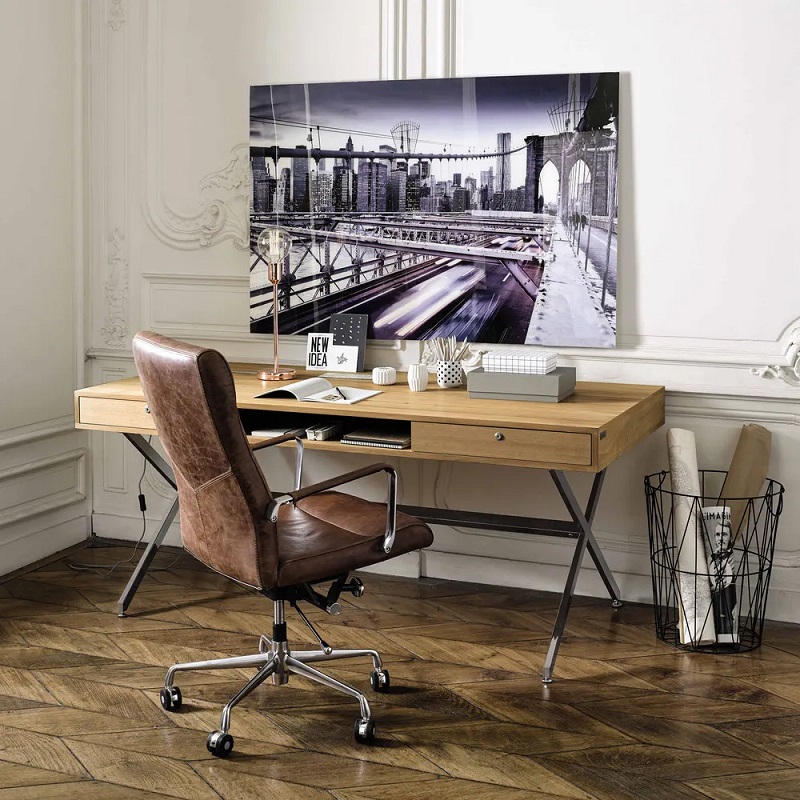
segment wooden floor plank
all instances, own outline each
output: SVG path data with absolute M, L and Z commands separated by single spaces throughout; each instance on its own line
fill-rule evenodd
M 797 770 L 786 770 L 776 772 L 762 773 L 750 776 L 744 781 L 736 777 L 715 778 L 689 782 L 689 786 L 699 789 L 705 796 L 714 800 L 752 800 L 756 797 L 760 800 L 797 800 L 799 795 Z
M 0 787 L 16 787 L 39 786 L 88 780 L 88 776 L 62 773 L 51 770 L 38 768 L 16 763 L 6 762 L 0 762 Z M 72 789 L 76 798 L 82 791 L 78 789 Z M 45 797 L 44 792 L 39 797 Z
M 100 781 L 83 781 L 77 786 L 72 783 L 47 784 L 18 788 L 10 788 L 0 789 L 0 800 L 164 800 L 165 795 L 148 792 L 129 787 L 120 786 Z
M 66 743 L 95 779 L 136 789 L 140 789 L 186 800 L 219 800 L 215 791 L 186 763 L 173 758 L 162 757 L 69 738 Z

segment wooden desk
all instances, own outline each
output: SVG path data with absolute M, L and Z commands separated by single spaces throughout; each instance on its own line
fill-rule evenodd
M 305 448 L 363 454 L 376 461 L 386 457 L 463 461 L 548 470 L 573 521 L 567 521 L 401 505 L 402 509 L 431 523 L 574 538 L 576 545 L 543 670 L 544 681 L 550 681 L 584 552 L 589 551 L 615 605 L 621 605 L 618 588 L 591 530 L 607 466 L 664 423 L 664 387 L 603 383 L 578 383 L 574 396 L 558 404 L 470 399 L 465 389 L 440 389 L 435 386 L 423 393 L 411 393 L 401 375 L 399 384 L 382 388 L 382 394 L 353 405 L 301 403 L 293 399 L 257 398 L 258 394 L 273 386 L 257 380 L 253 365 L 232 364 L 239 409 L 264 413 L 267 424 L 278 424 L 282 414 L 408 421 L 411 428 L 411 448 L 387 451 L 375 448 L 344 445 L 337 441 L 305 442 Z M 174 487 L 172 469 L 143 438 L 157 433 L 137 377 L 76 391 L 75 396 L 76 427 L 122 433 Z M 176 499 L 120 599 L 119 612 L 122 617 L 177 511 Z M 563 472 L 578 471 L 596 473 L 587 506 L 580 506 Z

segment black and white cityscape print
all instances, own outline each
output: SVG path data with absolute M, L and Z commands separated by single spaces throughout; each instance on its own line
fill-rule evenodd
M 614 347 L 616 336 L 617 241 L 617 146 L 619 123 L 619 73 L 575 74 L 253 86 L 250 95 L 250 154 L 252 167 L 250 325 L 252 333 L 272 332 L 273 284 L 255 242 L 264 227 L 283 226 L 293 238 L 289 256 L 272 272 L 278 287 L 279 330 L 286 335 L 328 331 L 332 313 L 367 313 L 371 339 L 421 339 L 449 336 L 473 342 L 575 347 Z

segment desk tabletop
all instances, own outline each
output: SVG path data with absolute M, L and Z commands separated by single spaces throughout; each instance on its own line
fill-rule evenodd
M 425 392 L 410 392 L 402 373 L 396 385 L 380 387 L 381 393 L 356 404 L 346 405 L 301 402 L 291 398 L 257 397 L 278 385 L 257 380 L 255 365 L 232 364 L 239 409 L 393 420 L 456 426 L 499 427 L 507 429 L 589 434 L 593 442 L 590 464 L 583 465 L 595 471 L 605 466 L 664 423 L 664 388 L 659 386 L 613 383 L 577 382 L 575 394 L 560 403 L 473 399 L 469 397 L 466 388 L 441 389 L 433 382 Z M 144 395 L 138 378 L 129 378 L 76 391 L 76 426 L 82 428 L 138 433 L 154 433 L 154 426 L 144 411 Z M 371 382 L 331 380 L 334 385 L 373 388 Z M 299 372 L 297 380 L 314 375 Z M 458 433 L 467 433 L 467 429 L 451 429 Z

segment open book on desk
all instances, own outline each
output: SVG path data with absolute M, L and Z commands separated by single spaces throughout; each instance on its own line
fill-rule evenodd
M 318 377 L 313 377 L 283 386 L 277 387 L 256 396 L 260 398 L 273 397 L 293 397 L 297 400 L 335 404 L 353 404 L 378 394 L 381 390 L 368 390 L 350 387 L 334 387 L 328 380 Z

